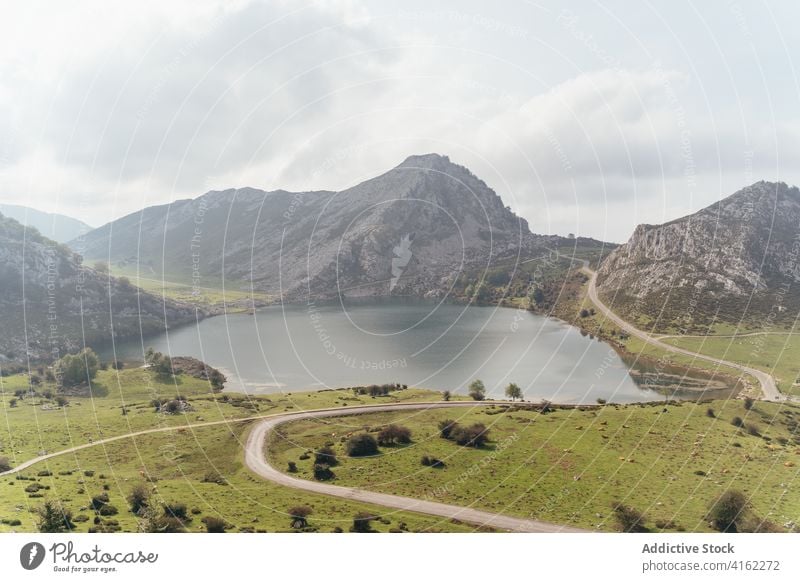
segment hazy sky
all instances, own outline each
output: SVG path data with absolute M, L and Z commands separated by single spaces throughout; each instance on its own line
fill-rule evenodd
M 441 152 L 479 175 L 540 233 L 574 233 L 615 241 L 625 241 L 636 224 L 662 222 L 694 211 L 760 178 L 800 184 L 800 62 L 800 9 L 794 1 L 656 2 L 357 2 L 142 0 L 135 2 L 22 2 L 3 5 L 0 23 L 0 201 L 68 214 L 97 225 L 148 205 L 197 196 L 210 189 L 247 186 L 269 189 L 342 189 L 391 168 L 413 153 Z

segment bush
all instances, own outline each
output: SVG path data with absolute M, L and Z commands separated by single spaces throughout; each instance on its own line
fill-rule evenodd
M 7 456 L 0 456 L 0 472 L 3 472 L 11 470 L 12 468 L 10 461 Z
M 713 408 L 708 408 L 706 411 L 706 416 L 710 418 L 716 418 L 715 412 Z
M 9 404 L 10 408 L 14 408 L 17 407 L 18 402 L 17 398 L 12 398 L 9 400 Z
M 378 453 L 378 445 L 376 440 L 370 435 L 365 433 L 360 433 L 349 438 L 346 445 L 347 453 L 350 457 L 360 457 L 374 455 Z
M 335 475 L 327 464 L 314 464 L 313 469 L 314 479 L 321 481 L 325 481 L 333 479 Z
M 144 484 L 136 484 L 129 494 L 127 500 L 129 505 L 130 511 L 137 515 L 141 513 L 144 509 L 148 507 L 149 499 L 149 492 L 147 488 Z
M 377 519 L 377 516 L 366 512 L 359 512 L 354 518 L 352 527 L 350 531 L 354 533 L 368 533 L 373 531 L 371 527 L 371 522 Z
M 118 510 L 115 506 L 108 504 L 101 506 L 98 512 L 101 516 L 112 516 L 117 514 Z
M 114 360 L 116 361 L 112 362 L 111 367 L 115 370 L 122 370 L 124 367 L 124 362 L 118 360 Z
M 649 531 L 644 525 L 645 521 L 644 515 L 632 507 L 624 505 L 620 503 L 613 503 L 612 508 L 616 521 L 622 531 L 628 533 L 641 533 Z
M 329 446 L 324 446 L 315 453 L 315 457 L 314 464 L 325 464 L 331 467 L 337 465 L 338 463 L 335 452 L 333 448 Z
M 109 503 L 109 494 L 105 492 L 95 496 L 91 499 L 90 505 L 93 510 L 98 511 L 105 505 Z
M 411 442 L 411 430 L 402 426 L 392 424 L 387 426 L 378 433 L 378 443 L 383 446 L 398 444 L 407 444 Z
M 56 402 L 59 407 L 64 407 L 68 405 L 69 401 L 66 397 L 62 395 L 58 395 L 55 399 Z
M 743 421 L 740 417 L 736 416 L 731 420 L 731 424 L 736 427 L 741 428 L 745 425 Z
M 175 502 L 171 502 L 163 505 L 164 515 L 168 517 L 172 517 L 180 520 L 185 521 L 189 519 L 187 507 L 184 503 Z
M 603 405 L 607 404 L 607 400 L 603 398 L 597 398 L 596 400 L 597 404 L 602 405 Z
M 755 402 L 753 398 L 749 397 L 745 397 L 743 403 L 744 408 L 749 411 L 753 408 L 754 402 Z
M 748 424 L 746 426 L 745 424 L 745 429 L 748 434 L 752 436 L 761 436 L 760 430 L 757 424 Z
M 713 527 L 721 532 L 726 532 L 735 533 L 740 530 L 748 509 L 749 504 L 744 494 L 739 491 L 733 490 L 729 490 L 720 495 L 712 504 L 709 510 L 707 517 Z
M 212 483 L 220 485 L 228 485 L 227 480 L 219 472 L 211 470 L 207 472 L 203 477 L 202 481 L 206 483 Z
M 295 529 L 302 529 L 307 527 L 307 517 L 313 513 L 312 508 L 302 505 L 304 506 L 296 506 L 289 509 L 289 516 L 291 519 L 291 527 Z
M 438 423 L 438 429 L 440 433 L 441 438 L 450 439 L 451 432 L 458 426 L 457 422 L 449 419 L 443 420 Z
M 445 401 L 450 401 L 451 399 L 451 393 L 449 390 L 445 390 L 442 395 L 442 399 Z
M 421 465 L 426 466 L 437 468 L 444 468 L 445 464 L 444 462 L 437 458 L 426 455 L 421 457 Z
M 225 533 L 226 528 L 230 525 L 223 519 L 213 516 L 207 516 L 201 519 L 201 521 L 206 527 L 207 533 Z
M 292 461 L 288 461 L 288 466 L 287 471 L 291 473 L 296 473 L 297 471 L 297 467 L 296 462 Z
M 459 445 L 479 448 L 485 445 L 488 440 L 488 429 L 481 423 L 476 423 L 468 427 L 461 427 L 459 426 L 452 430 L 450 436 Z

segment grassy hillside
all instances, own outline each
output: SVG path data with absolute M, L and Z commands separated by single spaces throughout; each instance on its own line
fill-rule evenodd
M 184 375 L 164 379 L 145 369 L 99 371 L 90 397 L 70 397 L 67 405 L 62 407 L 44 394 L 56 389 L 46 382 L 36 387 L 37 396 L 15 397 L 16 390 L 27 390 L 29 380 L 26 374 L 0 378 L 0 456 L 8 457 L 13 466 L 44 453 L 151 428 L 185 427 L 161 434 L 140 435 L 44 461 L 15 476 L 0 477 L 0 531 L 31 531 L 35 529 L 35 510 L 46 499 L 59 499 L 76 514 L 92 518 L 87 522 L 79 522 L 77 532 L 93 527 L 94 512 L 88 507 L 92 497 L 106 490 L 120 513 L 102 522 L 116 521 L 123 531 L 136 531 L 138 521 L 126 508 L 125 498 L 136 483 L 146 483 L 158 502 L 180 502 L 199 511 L 188 526 L 189 531 L 205 529 L 200 520 L 205 516 L 220 516 L 235 526 L 231 531 L 282 531 L 290 529 L 286 510 L 301 503 L 314 507 L 311 525 L 327 532 L 338 526 L 346 531 L 357 511 L 374 511 L 387 521 L 374 524 L 380 532 L 399 527 L 402 521 L 410 531 L 466 531 L 473 529 L 431 518 L 304 494 L 275 486 L 253 477 L 243 466 L 241 443 L 246 439 L 247 422 L 203 427 L 199 423 L 238 419 L 292 410 L 373 403 L 439 399 L 439 393 L 410 389 L 377 399 L 366 396 L 355 396 L 350 389 L 253 397 L 240 394 L 214 393 L 207 382 Z M 157 413 L 151 401 L 184 396 L 191 409 L 174 414 Z
M 800 512 L 800 498 L 794 491 L 800 460 L 800 407 L 759 403 L 748 412 L 740 401 L 716 401 L 700 404 L 603 406 L 595 410 L 561 410 L 545 415 L 535 411 L 501 407 L 490 409 L 385 413 L 349 418 L 301 421 L 283 426 L 281 437 L 272 441 L 269 456 L 275 466 L 286 467 L 289 460 L 297 462 L 299 477 L 312 479 L 311 460 L 300 460 L 302 453 L 331 443 L 338 455 L 334 484 L 419 497 L 604 531 L 616 528 L 610 505 L 618 501 L 644 512 L 647 526 L 653 530 L 710 531 L 705 516 L 710 502 L 727 488 L 740 489 L 749 495 L 755 514 L 779 527 L 791 526 Z M 350 434 L 376 430 L 392 422 L 412 429 L 413 444 L 382 447 L 380 455 L 366 458 L 347 458 L 343 440 Z M 461 424 L 484 423 L 490 430 L 491 443 L 484 449 L 465 448 L 438 436 L 437 422 L 453 418 Z M 753 436 L 730 423 L 736 415 L 760 429 L 761 436 Z M 422 455 L 433 456 L 445 462 L 446 468 L 433 468 L 421 465 Z M 707 417 L 707 409 L 713 409 L 715 418 Z

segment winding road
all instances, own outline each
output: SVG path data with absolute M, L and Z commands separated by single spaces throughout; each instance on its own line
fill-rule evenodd
M 642 330 L 637 328 L 616 314 L 599 299 L 597 291 L 597 272 L 589 267 L 588 261 L 583 261 L 582 270 L 589 276 L 588 297 L 604 317 L 611 321 L 620 328 L 648 344 L 672 353 L 677 353 L 739 370 L 757 379 L 760 384 L 764 400 L 776 402 L 782 402 L 794 399 L 788 397 L 780 392 L 772 375 L 760 370 L 737 363 L 695 352 L 666 343 Z
M 431 403 L 395 404 L 321 410 L 277 416 L 265 419 L 255 425 L 251 431 L 245 447 L 245 462 L 249 469 L 263 478 L 281 485 L 314 493 L 321 494 L 408 511 L 457 520 L 480 526 L 486 526 L 516 532 L 529 532 L 552 533 L 586 531 L 561 525 L 478 510 L 470 507 L 456 506 L 428 500 L 392 495 L 297 478 L 283 472 L 270 465 L 265 455 L 270 433 L 280 424 L 298 420 L 401 410 L 424 410 L 440 408 L 473 407 L 484 403 L 470 402 L 438 402 Z
M 402 510 L 457 520 L 479 526 L 491 527 L 515 532 L 570 533 L 585 531 L 561 525 L 478 510 L 473 508 L 380 493 L 296 478 L 282 472 L 270 465 L 266 459 L 265 450 L 271 431 L 278 426 L 287 422 L 315 418 L 325 418 L 402 410 L 419 410 L 483 406 L 497 404 L 491 401 L 478 402 L 477 401 L 450 402 L 402 403 L 292 412 L 189 424 L 149 429 L 102 439 L 36 457 L 0 474 L 4 476 L 18 473 L 34 465 L 57 457 L 139 436 L 205 427 L 258 421 L 251 430 L 245 445 L 244 456 L 246 466 L 257 475 L 276 484 L 310 492 Z

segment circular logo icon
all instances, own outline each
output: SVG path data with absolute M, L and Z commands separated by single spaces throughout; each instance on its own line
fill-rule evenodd
M 43 562 L 46 553 L 43 545 L 37 542 L 30 542 L 23 546 L 20 552 L 20 562 L 23 568 L 27 570 L 33 570 L 39 567 Z

